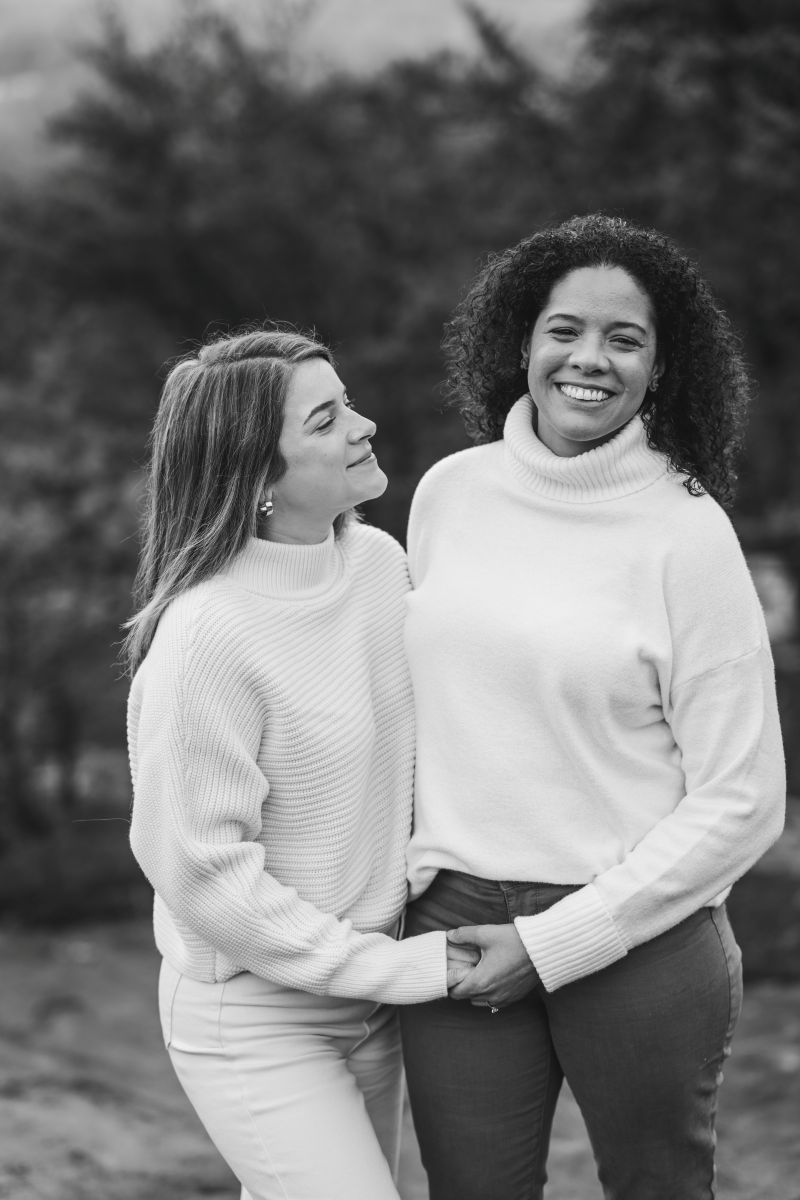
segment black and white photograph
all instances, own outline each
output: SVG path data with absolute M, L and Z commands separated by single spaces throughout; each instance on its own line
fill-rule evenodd
M 0 1154 L 0 1200 L 800 1200 L 800 409 L 795 344 L 800 322 L 800 9 L 795 0 L 167 0 L 0 0 Z

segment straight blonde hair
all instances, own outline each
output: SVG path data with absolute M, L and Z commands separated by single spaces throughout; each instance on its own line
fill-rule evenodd
M 160 618 L 170 601 L 193 585 L 220 572 L 257 531 L 257 507 L 260 496 L 286 472 L 286 464 L 278 449 L 287 390 L 296 365 L 317 357 L 334 364 L 331 350 L 311 336 L 276 327 L 222 336 L 174 365 L 165 380 L 151 438 L 142 542 L 134 590 L 135 615 L 126 623 L 123 656 L 127 671 L 132 675 L 148 650 Z M 340 515 L 333 526 L 340 533 L 349 514 Z

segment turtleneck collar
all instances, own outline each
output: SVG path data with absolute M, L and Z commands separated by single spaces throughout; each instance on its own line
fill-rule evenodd
M 507 416 L 504 428 L 504 453 L 506 466 L 516 480 L 529 490 L 546 497 L 570 503 L 595 503 L 631 494 L 651 485 L 669 470 L 666 459 L 647 445 L 646 430 L 638 414 L 608 441 L 575 457 L 559 457 L 540 441 L 533 427 L 534 405 L 530 395 L 524 395 L 513 405 Z
M 313 544 L 279 543 L 251 537 L 229 566 L 226 573 L 248 590 L 272 597 L 305 599 L 317 596 L 336 586 L 343 574 L 344 562 L 332 529 L 324 542 Z

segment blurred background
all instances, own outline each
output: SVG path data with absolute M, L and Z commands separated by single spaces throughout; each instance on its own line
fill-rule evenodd
M 125 681 L 116 660 L 135 567 L 142 467 L 165 364 L 210 332 L 272 317 L 314 328 L 334 347 L 347 388 L 378 425 L 377 450 L 392 485 L 365 516 L 402 540 L 412 488 L 434 460 L 467 444 L 458 418 L 442 406 L 442 325 L 484 257 L 547 223 L 596 208 L 658 226 L 697 258 L 738 329 L 759 388 L 734 518 L 766 610 L 775 655 L 792 797 L 800 797 L 800 396 L 795 359 L 800 316 L 800 7 L 791 0 L 364 0 L 122 0 L 101 8 L 87 0 L 0 0 L 0 551 L 0 942 L 10 998 L 0 1019 L 0 1047 L 11 1082 L 0 1094 L 0 1117 L 13 1135 L 13 1151 L 0 1157 L 0 1195 L 24 1200 L 232 1197 L 230 1179 L 200 1145 L 181 1097 L 150 1053 L 153 961 L 147 925 L 151 897 L 126 847 L 130 792 L 124 741 Z M 796 1137 L 783 1132 L 800 1096 L 800 801 L 792 798 L 787 835 L 735 889 L 731 903 L 752 996 L 747 1042 L 729 1116 L 741 1144 L 722 1195 L 796 1200 L 800 1170 Z M 577 1180 L 587 1154 L 569 1112 L 555 1143 Z M 554 1170 L 553 1200 L 594 1197 L 589 1170 L 583 1191 Z M 152 1159 L 155 1129 L 171 1121 L 174 1156 Z M 117 1103 L 128 1124 L 101 1130 Z

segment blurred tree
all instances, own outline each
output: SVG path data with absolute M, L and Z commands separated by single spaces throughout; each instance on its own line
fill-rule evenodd
M 530 125 L 529 141 L 549 127 L 532 102 L 538 78 L 475 8 L 471 13 L 486 50 L 486 62 L 442 57 L 397 64 L 375 79 L 328 77 L 312 83 L 293 73 L 285 32 L 248 44 L 235 24 L 207 6 L 187 7 L 167 39 L 148 49 L 136 48 L 112 10 L 86 54 L 94 83 L 53 123 L 52 135 L 62 149 L 58 164 L 35 193 L 7 195 L 0 205 L 0 300 L 11 336 L 0 355 L 5 446 L 0 507 L 17 515 L 5 527 L 6 583 L 0 641 L 5 668 L 2 700 L 7 835 L 44 832 L 68 818 L 74 806 L 80 747 L 121 737 L 124 688 L 113 682 L 113 656 L 135 557 L 133 534 L 137 471 L 157 394 L 159 365 L 213 325 L 230 326 L 269 315 L 316 327 L 342 351 L 344 371 L 382 427 L 382 454 L 395 481 L 387 501 L 371 515 L 402 538 L 410 491 L 424 468 L 458 439 L 454 419 L 437 427 L 431 402 L 440 371 L 438 344 L 442 323 L 476 256 L 504 240 L 509 197 L 541 197 L 540 180 L 516 193 L 497 184 L 512 138 L 502 115 L 509 105 Z
M 439 411 L 440 329 L 480 260 L 546 222 L 602 206 L 661 227 L 696 254 L 743 332 L 762 392 L 743 498 L 751 544 L 758 543 L 768 513 L 773 550 L 778 529 L 798 529 L 800 479 L 795 467 L 800 431 L 787 334 L 800 316 L 800 269 L 793 214 L 800 173 L 800 14 L 791 0 L 765 0 L 753 11 L 740 0 L 595 0 L 588 11 L 585 53 L 567 79 L 549 77 L 510 31 L 473 1 L 461 5 L 479 41 L 476 54 L 395 62 L 373 76 L 308 76 L 295 52 L 292 27 L 275 25 L 254 41 L 210 2 L 185 5 L 171 33 L 150 48 L 134 46 L 119 18 L 108 14 L 85 54 L 93 82 L 52 124 L 58 160 L 33 191 L 23 181 L 0 197 L 0 303 L 6 336 L 0 349 L 0 536 L 5 582 L 0 606 L 0 847 L 63 826 L 83 800 L 85 755 L 100 744 L 121 755 L 125 687 L 112 666 L 136 558 L 135 527 L 141 460 L 158 393 L 160 367 L 210 330 L 273 317 L 315 327 L 337 349 L 347 384 L 380 426 L 377 444 L 392 486 L 367 515 L 402 539 L 411 492 L 424 468 L 465 442 L 455 415 Z M 126 810 L 128 794 L 121 788 L 93 796 L 102 811 Z
M 800 171 L 800 9 L 794 0 L 764 0 L 756 8 L 742 0 L 595 0 L 587 16 L 587 48 L 570 123 L 575 132 L 574 193 L 580 208 L 603 206 L 665 229 L 697 256 L 743 336 L 764 394 L 754 418 L 741 507 L 753 513 L 777 505 L 800 507 L 800 475 L 795 466 L 800 437 L 800 413 L 795 398 L 793 347 L 786 333 L 800 322 L 800 246 L 796 234 L 795 208 Z
M 376 512 L 400 536 L 413 479 L 447 446 L 429 434 L 431 395 L 440 373 L 438 345 L 442 323 L 478 257 L 550 213 L 550 179 L 517 153 L 519 144 L 533 157 L 548 158 L 554 125 L 539 74 L 474 5 L 467 7 L 485 52 L 472 62 L 441 55 L 422 62 L 402 62 L 367 80 L 334 76 L 304 86 L 287 73 L 285 43 L 245 43 L 234 23 L 207 8 L 189 9 L 166 41 L 147 52 L 134 48 L 117 17 L 107 16 L 100 40 L 86 51 L 97 81 L 53 126 L 53 136 L 74 155 L 27 220 L 38 252 L 34 268 L 57 295 L 106 308 L 140 308 L 179 344 L 215 323 L 225 326 L 270 315 L 313 325 L 347 352 L 347 363 L 367 387 L 366 401 L 385 431 L 390 466 L 401 484 Z
M 0 598 L 0 848 L 20 835 L 43 835 L 74 815 L 78 799 L 78 761 L 84 743 L 118 739 L 121 712 L 111 668 L 121 615 L 126 612 L 134 548 L 131 541 L 137 478 L 124 443 L 125 422 L 118 427 L 106 418 L 109 403 L 125 413 L 131 388 L 140 404 L 146 377 L 129 371 L 138 350 L 138 367 L 152 354 L 155 338 L 142 339 L 141 323 L 113 322 L 107 313 L 76 306 L 36 345 L 29 346 L 26 378 L 0 383 L 0 440 L 4 446 L 0 476 L 0 543 L 4 584 Z

